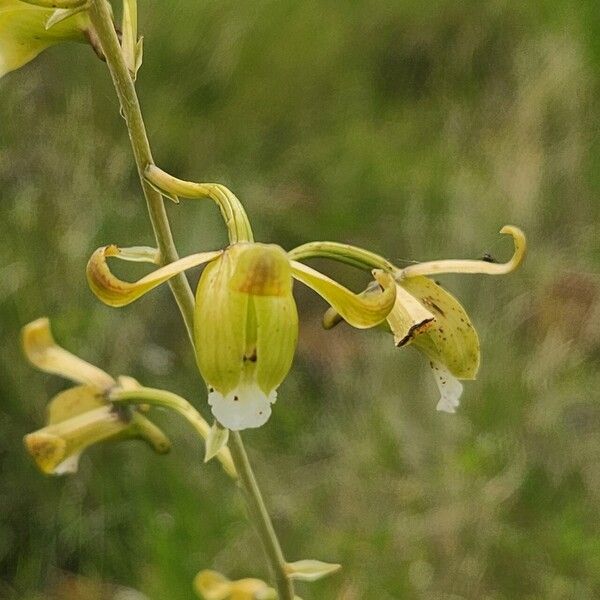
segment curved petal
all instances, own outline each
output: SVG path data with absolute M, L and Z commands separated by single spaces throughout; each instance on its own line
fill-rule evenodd
M 526 238 L 522 230 L 514 226 L 508 225 L 499 230 L 501 234 L 508 234 L 513 237 L 514 247 L 514 253 L 510 260 L 505 263 L 495 263 L 483 260 L 462 260 L 458 259 L 433 261 L 415 264 L 404 268 L 401 272 L 401 277 L 406 279 L 423 275 L 430 275 L 448 273 L 472 273 L 496 275 L 508 274 L 516 269 L 522 262 L 526 253 Z
M 382 271 L 374 271 L 374 275 L 383 290 L 379 293 L 365 296 L 354 293 L 335 281 L 313 269 L 296 261 L 291 261 L 293 277 L 318 293 L 351 325 L 361 329 L 373 327 L 382 322 L 387 316 L 394 305 L 396 294 L 394 279 L 390 274 Z
M 401 286 L 435 316 L 435 320 L 427 330 L 414 337 L 412 344 L 425 353 L 432 362 L 441 364 L 455 377 L 459 379 L 475 379 L 478 370 L 480 357 L 480 349 L 478 336 L 466 312 L 457 299 L 433 281 L 425 277 L 412 277 L 400 282 Z
M 162 267 L 133 283 L 120 280 L 112 274 L 107 264 L 107 257 L 114 257 L 129 260 L 139 261 L 138 252 L 131 252 L 131 249 L 122 249 L 114 245 L 109 245 L 96 250 L 91 257 L 87 266 L 87 276 L 90 287 L 96 296 L 106 304 L 116 307 L 124 306 L 134 301 L 152 289 L 163 283 L 175 275 L 187 269 L 207 263 L 215 259 L 222 254 L 222 251 L 216 251 L 194 254 L 181 259 Z
M 394 336 L 394 344 L 399 347 L 406 345 L 415 337 L 429 328 L 433 323 L 435 316 L 414 297 L 398 284 L 396 284 L 396 299 L 393 307 L 387 317 L 387 324 Z M 331 329 L 344 320 L 334 308 L 329 308 L 324 314 L 322 323 L 325 329 Z M 363 297 L 374 294 L 380 289 L 376 281 L 370 283 L 361 294 Z
M 46 372 L 59 375 L 76 382 L 92 386 L 100 390 L 106 390 L 115 385 L 114 379 L 102 370 L 74 355 L 56 344 L 51 331 L 49 318 L 40 318 L 24 326 L 22 330 L 22 343 L 24 352 L 28 360 L 39 369 Z
M 34 58 L 47 47 L 66 40 L 79 40 L 84 41 L 84 32 L 89 23 L 87 14 L 79 13 L 61 21 L 50 28 L 46 29 L 47 20 L 53 15 L 53 9 L 35 6 L 16 0 L 0 0 L 0 77 L 9 72 L 22 66 Z

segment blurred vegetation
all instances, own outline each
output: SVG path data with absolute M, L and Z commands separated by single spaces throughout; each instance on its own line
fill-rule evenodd
M 599 206 L 600 178 L 600 15 L 594 0 L 396 2 L 203 1 L 170 3 L 149 0 L 140 6 L 146 53 L 138 87 L 157 162 L 180 177 L 227 183 L 245 203 L 259 238 L 288 247 L 314 239 L 333 239 L 366 245 L 398 262 L 445 257 L 507 256 L 511 247 L 496 234 L 503 223 L 516 223 L 528 233 L 531 252 L 523 269 L 505 278 L 446 276 L 442 282 L 460 297 L 479 329 L 484 357 L 478 381 L 467 384 L 457 416 L 435 413 L 436 389 L 423 359 L 411 350 L 397 351 L 384 333 L 319 329 L 323 302 L 298 288 L 301 317 L 300 345 L 293 373 L 283 385 L 270 424 L 245 436 L 289 559 L 316 558 L 344 563 L 342 574 L 298 590 L 304 599 L 589 600 L 600 597 L 600 283 Z M 267 576 L 258 540 L 245 520 L 244 505 L 216 464 L 202 465 L 202 448 L 186 425 L 167 413 L 157 417 L 175 441 L 171 455 L 158 458 L 140 443 L 101 447 L 86 453 L 76 477 L 52 479 L 40 475 L 22 449 L 22 435 L 42 425 L 46 400 L 67 383 L 33 371 L 20 356 L 19 327 L 40 315 L 50 315 L 58 341 L 114 374 L 131 374 L 147 385 L 169 388 L 203 405 L 204 394 L 177 311 L 166 287 L 119 311 L 98 304 L 86 287 L 83 268 L 91 251 L 103 243 L 149 244 L 153 243 L 123 124 L 105 67 L 86 47 L 70 45 L 47 51 L 31 65 L 0 80 L 2 122 L 0 140 L 0 599 L 193 599 L 192 579 L 200 568 L 216 568 L 231 577 Z M 168 207 L 180 253 L 220 247 L 226 238 L 213 205 L 191 202 Z M 366 276 L 326 263 L 318 264 L 361 290 Z

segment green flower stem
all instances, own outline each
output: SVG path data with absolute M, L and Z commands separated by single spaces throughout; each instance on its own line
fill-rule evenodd
M 196 183 L 178 179 L 153 164 L 149 164 L 145 170 L 145 177 L 153 186 L 175 198 L 182 197 L 192 199 L 201 199 L 210 198 L 218 205 L 228 230 L 231 243 L 247 241 L 253 241 L 253 236 L 251 228 L 246 212 L 238 198 L 226 187 L 220 184 L 210 183 Z
M 91 0 L 90 11 L 90 18 L 102 46 L 127 125 L 138 171 L 140 177 L 157 243 L 164 264 L 174 261 L 178 258 L 161 194 L 144 179 L 144 169 L 153 163 L 151 152 L 134 84 L 123 58 L 110 13 L 110 9 L 105 0 Z M 285 571 L 285 563 L 279 543 L 248 460 L 240 434 L 235 432 L 230 439 L 232 457 L 243 490 L 252 514 L 256 521 L 256 526 L 275 577 L 280 600 L 294 600 L 293 585 Z M 184 274 L 171 279 L 171 288 L 183 317 L 191 340 L 193 341 L 194 296 Z
M 352 245 L 334 242 L 322 241 L 312 242 L 300 246 L 292 250 L 288 254 L 289 258 L 293 260 L 304 260 L 312 258 L 326 258 L 336 260 L 365 270 L 380 269 L 394 274 L 399 271 L 393 264 L 384 258 L 372 252 Z
M 158 248 L 160 252 L 162 265 L 174 262 L 179 258 L 174 243 L 162 195 L 146 181 L 143 174 L 146 165 L 154 163 L 134 84 L 124 59 L 114 27 L 109 4 L 104 0 L 91 0 L 89 15 L 92 23 L 103 50 L 106 60 L 121 106 L 122 113 L 125 119 L 139 175 Z M 193 328 L 194 296 L 185 275 L 181 273 L 173 277 L 169 283 L 183 317 L 190 339 L 193 343 Z
M 231 431 L 229 439 L 229 446 L 247 502 L 251 515 L 255 522 L 260 536 L 263 541 L 266 553 L 274 575 L 278 593 L 279 600 L 294 600 L 295 596 L 293 584 L 287 573 L 285 559 L 275 531 L 250 463 L 239 432 Z
M 186 400 L 182 397 L 165 390 L 145 387 L 131 389 L 114 388 L 109 395 L 109 400 L 114 403 L 133 403 L 138 404 L 142 403 L 170 409 L 184 417 L 195 429 L 205 441 L 210 433 L 210 426 L 195 408 Z M 230 452 L 227 448 L 223 448 L 216 456 L 229 476 L 235 479 L 237 475 Z

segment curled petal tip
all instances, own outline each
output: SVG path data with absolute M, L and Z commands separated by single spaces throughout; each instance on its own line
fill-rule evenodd
M 410 278 L 418 276 L 451 273 L 467 273 L 497 275 L 501 275 L 510 273 L 520 266 L 525 256 L 526 250 L 526 237 L 522 230 L 515 226 L 507 225 L 500 230 L 500 234 L 508 234 L 513 237 L 514 247 L 513 255 L 506 263 L 497 263 L 484 260 L 456 259 L 434 261 L 415 264 L 407 267 L 401 271 L 400 278 Z
M 223 251 L 217 251 L 194 254 L 176 261 L 158 269 L 133 283 L 122 280 L 113 275 L 108 266 L 107 258 L 113 257 L 132 262 L 157 262 L 155 250 L 143 247 L 121 248 L 113 244 L 96 249 L 89 260 L 86 271 L 88 282 L 92 291 L 101 301 L 110 306 L 117 307 L 125 306 L 136 300 L 152 289 L 165 282 L 174 276 L 188 269 L 208 262 L 219 256 Z
M 506 225 L 500 229 L 500 234 L 507 234 L 513 236 L 514 248 L 514 252 L 512 257 L 506 264 L 506 266 L 511 266 L 509 272 L 518 268 L 525 258 L 527 246 L 525 233 L 519 228 L 512 225 Z

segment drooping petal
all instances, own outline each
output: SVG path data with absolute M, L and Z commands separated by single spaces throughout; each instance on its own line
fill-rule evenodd
M 83 385 L 65 390 L 53 398 L 48 407 L 48 424 L 43 428 L 24 437 L 26 447 L 38 466 L 44 473 L 57 475 L 76 472 L 80 456 L 84 450 L 92 445 L 103 441 L 136 438 L 146 441 L 159 453 L 167 452 L 170 448 L 170 442 L 159 428 L 137 411 L 121 411 L 106 401 L 100 391 L 95 386 Z
M 121 280 L 112 274 L 107 263 L 107 257 L 114 257 L 137 262 L 144 259 L 140 257 L 139 249 L 122 249 L 114 245 L 109 245 L 96 250 L 91 257 L 87 266 L 87 276 L 90 287 L 96 296 L 106 304 L 116 307 L 124 306 L 136 300 L 147 292 L 165 282 L 173 276 L 190 268 L 210 262 L 222 254 L 222 251 L 205 252 L 188 256 L 162 267 L 133 283 Z
M 459 401 L 463 391 L 463 386 L 459 380 L 442 364 L 438 362 L 431 361 L 430 363 L 437 386 L 440 393 L 440 398 L 436 407 L 436 410 L 451 413 L 455 413 L 456 409 L 459 405 Z
M 49 319 L 45 318 L 40 318 L 24 326 L 22 330 L 22 342 L 25 355 L 32 364 L 41 370 L 49 373 L 56 374 L 76 382 L 93 386 L 98 390 L 105 390 L 115 385 L 114 379 L 102 370 L 74 355 L 56 344 L 51 332 Z
M 26 447 L 40 469 L 47 474 L 56 474 L 71 473 L 77 470 L 79 456 L 89 446 L 117 435 L 129 426 L 109 404 L 98 404 L 96 399 L 98 389 L 87 386 L 79 386 L 61 393 L 55 397 L 50 406 L 49 414 L 53 419 L 48 426 L 25 436 L 24 440 Z M 54 420 L 68 414 L 71 406 L 73 407 L 73 415 L 66 419 Z M 84 405 L 89 408 L 82 411 Z M 90 408 L 96 403 L 96 408 Z
M 484 260 L 464 260 L 456 259 L 435 261 L 419 263 L 404 268 L 401 272 L 402 277 L 407 279 L 418 276 L 448 273 L 469 273 L 498 275 L 507 274 L 513 271 L 520 265 L 524 258 L 526 253 L 526 238 L 522 230 L 514 226 L 508 225 L 499 230 L 501 234 L 508 234 L 512 236 L 514 244 L 514 253 L 510 260 L 505 263 L 495 263 Z
M 444 366 L 453 375 L 459 379 L 475 379 L 478 370 L 480 357 L 480 349 L 478 336 L 466 312 L 457 299 L 433 281 L 425 277 L 411 277 L 400 281 L 401 287 L 417 300 L 436 318 L 427 330 L 414 337 L 412 344 L 426 354 L 429 359 Z
M 221 184 L 211 183 L 199 183 L 187 181 L 176 178 L 155 165 L 151 164 L 146 167 L 144 174 L 145 180 L 162 194 L 178 203 L 180 197 L 194 199 L 210 198 L 218 205 L 229 233 L 229 237 L 231 245 L 242 242 L 253 242 L 253 233 L 245 209 L 237 197 L 227 188 Z
M 394 336 L 395 345 L 399 347 L 406 345 L 417 335 L 428 329 L 434 320 L 434 315 L 404 289 L 400 285 L 396 285 L 396 299 L 393 307 L 387 317 L 387 324 Z M 333 308 L 328 308 L 323 317 L 323 325 L 324 329 L 331 329 L 345 319 Z M 370 283 L 360 295 L 364 297 L 378 293 L 380 288 L 376 281 Z
M 58 22 L 48 29 L 46 27 L 48 20 L 53 14 L 53 9 L 34 6 L 18 0 L 0 0 L 0 77 L 9 72 L 22 66 L 34 58 L 45 49 L 52 45 L 68 40 L 85 41 L 84 33 L 89 26 L 89 20 L 86 13 L 79 13 Z
M 396 295 L 394 279 L 391 275 L 382 271 L 374 271 L 374 275 L 382 289 L 380 293 L 365 295 L 355 294 L 340 284 L 310 267 L 296 261 L 291 261 L 293 277 L 308 286 L 319 294 L 352 326 L 362 329 L 373 327 L 385 320 L 394 305 Z

